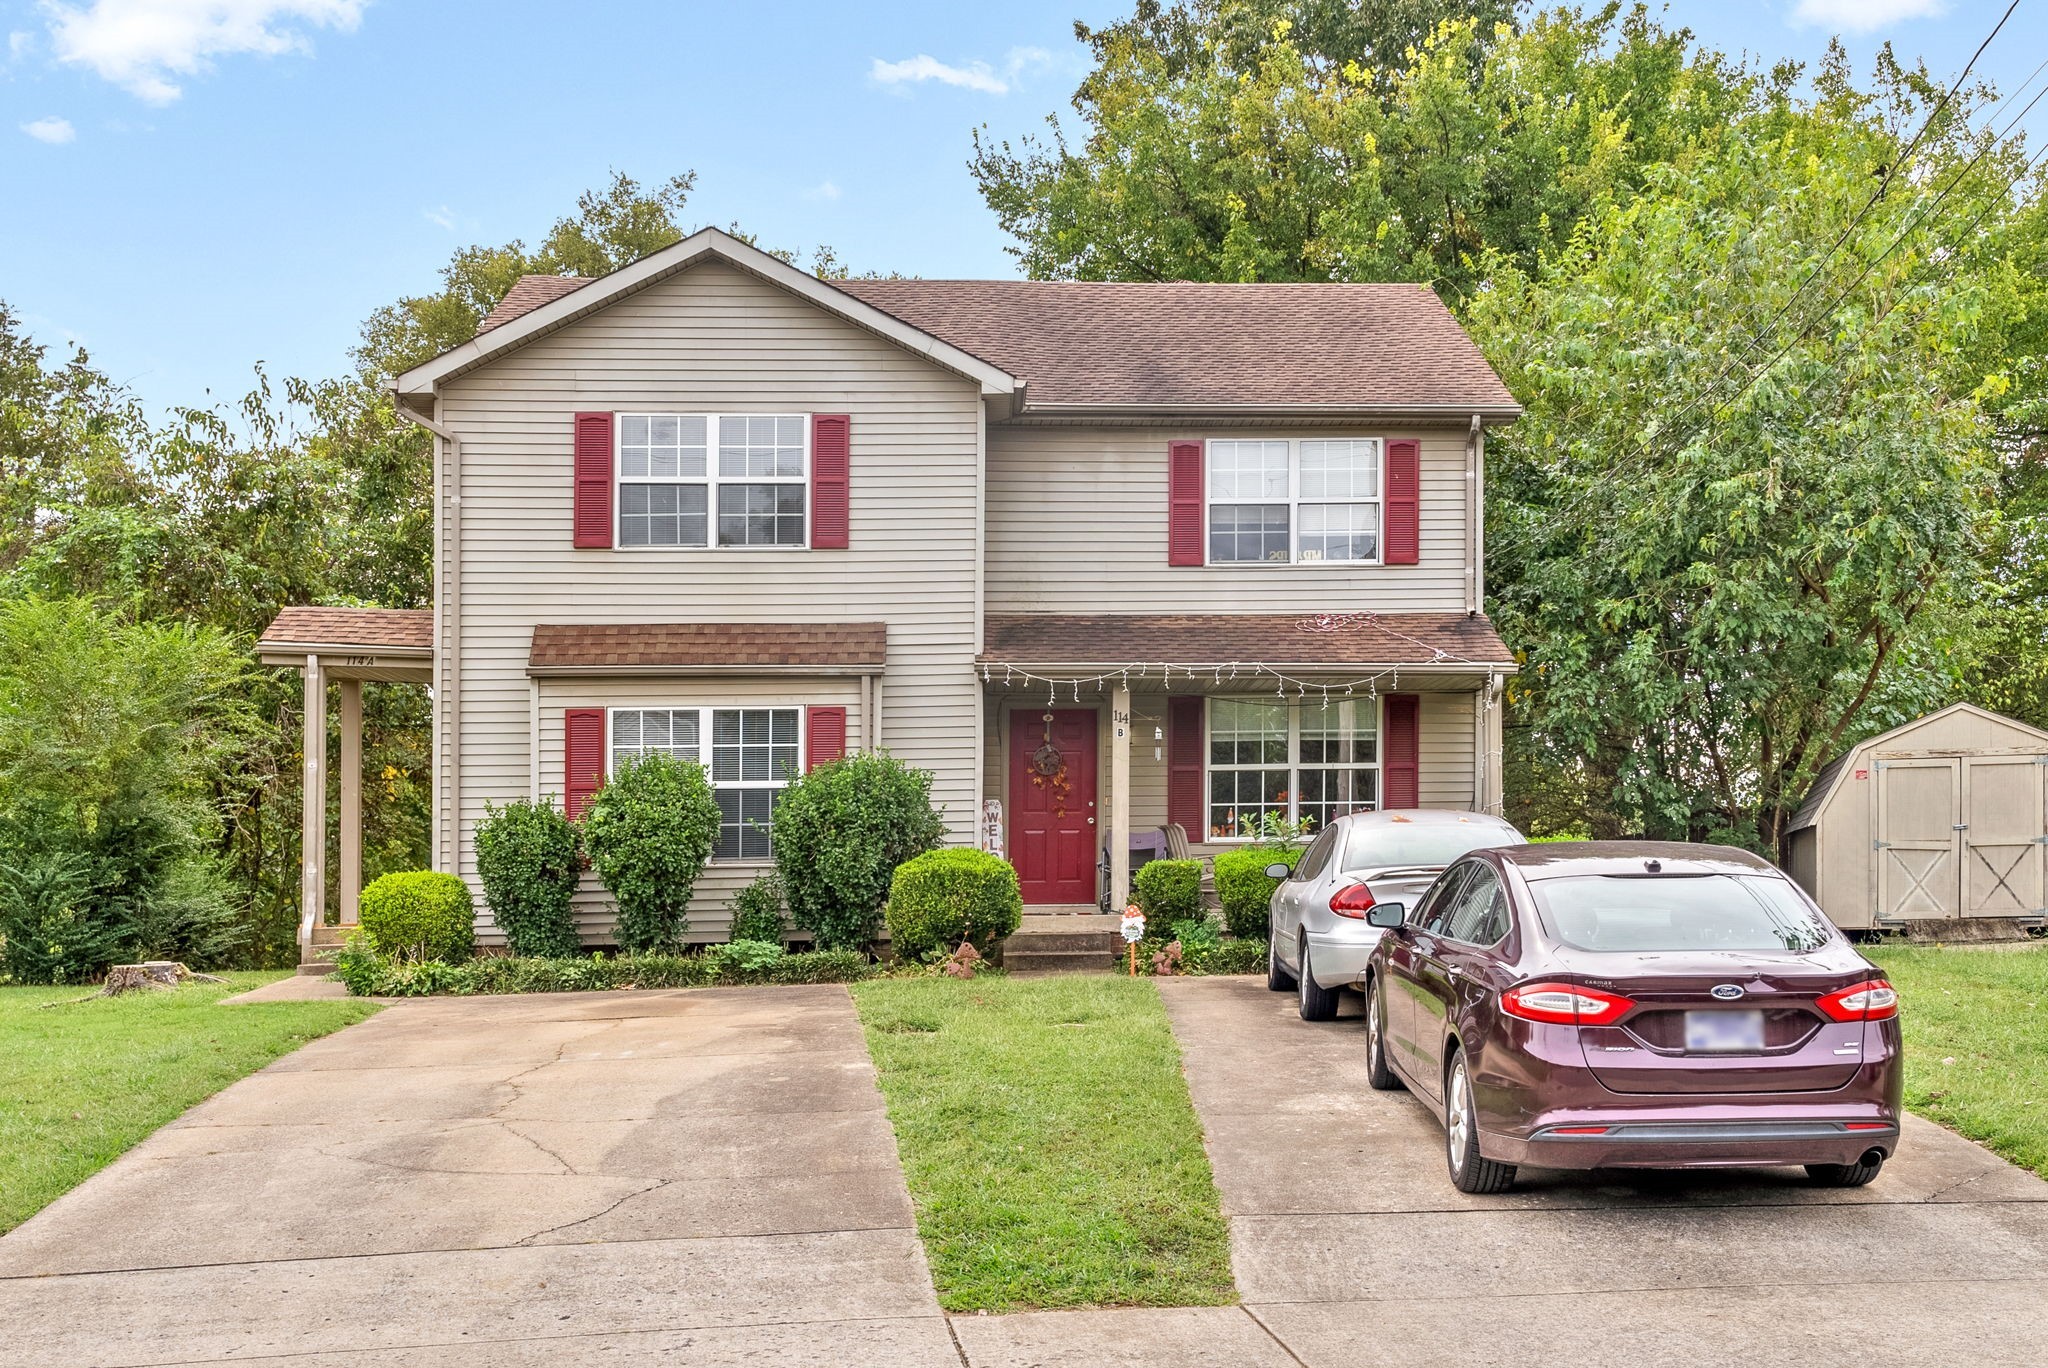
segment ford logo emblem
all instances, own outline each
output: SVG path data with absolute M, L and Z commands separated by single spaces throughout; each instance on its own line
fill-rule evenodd
M 1741 985 L 1733 984 L 1721 984 L 1713 987 L 1710 991 L 1711 996 L 1720 1000 L 1736 1000 L 1744 996 L 1745 990 Z

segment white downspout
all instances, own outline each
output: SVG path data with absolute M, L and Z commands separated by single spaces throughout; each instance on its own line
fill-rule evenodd
M 436 728 L 435 747 L 437 781 L 445 777 L 445 799 L 438 794 L 442 784 L 436 783 L 438 805 L 437 824 L 438 869 L 459 873 L 460 775 L 461 515 L 461 440 L 454 431 L 397 403 L 397 413 L 439 439 L 435 464 L 437 561 L 445 556 L 445 564 L 436 565 L 436 635 L 434 659 Z

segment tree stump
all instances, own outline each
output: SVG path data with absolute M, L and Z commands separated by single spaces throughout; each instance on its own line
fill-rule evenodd
M 113 997 L 134 991 L 175 989 L 181 982 L 188 980 L 211 982 L 223 982 L 218 976 L 195 973 L 181 963 L 169 961 L 152 961 L 135 964 L 110 966 L 98 996 Z

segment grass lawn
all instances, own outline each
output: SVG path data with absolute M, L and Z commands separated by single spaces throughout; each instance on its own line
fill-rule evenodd
M 0 1234 L 11 1229 L 194 1104 L 303 1043 L 374 1014 L 377 1005 L 357 1001 L 310 1001 L 220 1007 L 217 1000 L 283 977 L 275 973 L 234 973 L 225 985 L 190 984 L 171 993 L 149 992 L 72 1004 L 91 988 L 0 987 Z
M 929 978 L 869 981 L 852 987 L 879 1073 L 940 1301 L 950 1311 L 1103 1306 L 1191 1306 L 1235 1303 L 1225 1224 L 1173 1036 L 1152 982 L 1096 975 L 969 981 Z
M 1905 1103 L 1913 1110 L 1985 1144 L 2003 1156 L 2048 1178 L 2048 946 L 2017 950 L 1900 946 L 1866 949 L 1901 993 L 1901 1019 L 1906 1045 Z

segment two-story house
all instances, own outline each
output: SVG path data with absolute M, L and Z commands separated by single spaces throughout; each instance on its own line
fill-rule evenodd
M 523 278 L 468 342 L 398 377 L 398 404 L 436 434 L 437 604 L 431 615 L 290 609 L 265 637 L 265 658 L 326 678 L 433 678 L 437 864 L 473 876 L 473 834 L 487 803 L 554 794 L 577 813 L 617 763 L 656 749 L 702 761 L 727 819 L 691 912 L 692 938 L 722 939 L 729 895 L 766 867 L 774 795 L 790 774 L 848 749 L 882 748 L 929 772 L 953 842 L 998 847 L 1019 869 L 1026 904 L 1037 910 L 1089 908 L 1126 887 L 1130 841 L 1178 823 L 1200 851 L 1223 850 L 1269 818 L 1323 820 L 1357 807 L 1500 806 L 1500 688 L 1514 661 L 1481 612 L 1484 432 L 1518 415 L 1515 401 L 1433 292 L 1421 285 L 1120 283 L 817 279 L 711 229 L 601 279 Z M 608 941 L 601 889 L 585 893 L 587 939 Z M 317 860 L 308 859 L 309 906 L 320 906 Z

